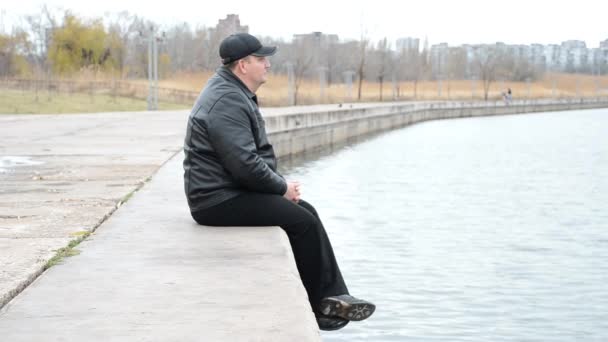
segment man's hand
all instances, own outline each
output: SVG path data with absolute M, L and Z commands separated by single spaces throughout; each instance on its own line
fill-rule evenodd
M 287 182 L 287 190 L 283 196 L 289 200 L 293 201 L 297 203 L 300 199 L 300 183 L 296 181 L 291 181 Z

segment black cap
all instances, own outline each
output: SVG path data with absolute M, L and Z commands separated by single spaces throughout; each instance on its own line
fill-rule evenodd
M 276 50 L 276 46 L 263 46 L 257 38 L 247 33 L 237 33 L 229 36 L 222 41 L 220 45 L 219 52 L 223 64 L 225 65 L 250 55 L 259 56 L 270 56 L 275 54 Z

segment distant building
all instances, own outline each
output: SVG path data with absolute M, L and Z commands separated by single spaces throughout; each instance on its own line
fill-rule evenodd
M 600 71 L 604 73 L 608 71 L 608 39 L 605 40 L 600 42 L 598 52 L 597 51 L 598 56 L 596 57 L 597 61 L 597 67 Z
M 249 26 L 241 26 L 240 21 L 238 14 L 228 14 L 225 19 L 219 19 L 218 23 L 214 29 L 213 33 L 219 35 L 219 38 L 222 39 L 232 34 L 237 33 L 249 33 Z
M 594 49 L 590 49 L 588 57 L 588 64 L 589 62 L 591 68 L 591 72 L 594 74 L 598 73 L 600 71 L 599 68 L 603 61 L 603 57 L 601 48 L 592 48 Z
M 523 46 L 529 51 L 527 57 L 526 56 L 522 56 L 523 59 L 527 59 L 534 65 L 538 67 L 542 67 L 542 68 L 546 67 L 546 61 L 544 53 L 544 46 L 541 44 L 533 44 L 529 47 L 525 45 Z
M 295 34 L 293 37 L 293 42 L 296 44 L 301 44 L 307 47 L 312 54 L 312 65 L 319 66 L 320 62 L 321 54 L 327 52 L 330 46 L 339 43 L 339 39 L 338 35 L 334 34 L 325 34 L 321 32 L 314 32 L 306 34 Z
M 313 44 L 313 46 L 319 46 L 319 47 L 330 44 L 339 42 L 339 37 L 335 34 L 325 34 L 321 32 L 313 32 L 306 34 L 295 34 L 293 37 L 294 42 L 309 42 Z
M 430 62 L 432 67 L 432 71 L 433 77 L 437 78 L 442 75 L 446 71 L 449 53 L 449 47 L 447 43 L 436 44 L 431 46 L 430 51 Z
M 466 44 L 462 46 L 465 52 L 466 63 L 466 67 L 465 74 L 468 77 L 472 77 L 477 76 L 475 68 L 474 69 L 472 61 L 473 62 L 475 58 L 475 45 Z
M 508 47 L 508 51 L 511 56 L 512 56 L 516 59 L 524 58 L 526 59 L 530 59 L 531 57 L 530 47 L 526 45 L 509 45 Z
M 555 69 L 558 64 L 559 59 L 560 45 L 551 44 L 549 45 L 544 46 L 544 50 L 543 53 L 545 61 L 546 68 L 551 69 Z
M 593 72 L 600 69 L 608 73 L 608 39 L 600 42 L 599 47 L 592 49 L 587 47 L 585 41 L 573 40 L 564 41 L 560 45 L 552 44 L 510 45 L 500 42 L 489 45 L 485 44 L 471 45 L 467 44 L 460 46 L 466 59 L 466 77 L 474 77 L 476 72 L 472 66 L 476 57 L 482 56 L 492 47 L 499 53 L 508 55 L 516 60 L 525 60 L 542 69 L 572 72 Z M 432 45 L 429 55 L 429 60 L 432 66 L 433 76 L 436 77 L 442 73 L 449 58 L 449 53 L 453 48 L 449 48 L 447 43 Z M 397 50 L 404 47 L 408 47 L 416 41 L 414 38 L 403 38 L 396 41 Z
M 582 49 L 586 48 L 586 44 L 584 41 L 576 40 L 567 40 L 569 41 L 564 41 L 561 43 L 561 47 L 565 49 L 569 49 L 582 48 Z
M 420 45 L 420 39 L 418 38 L 406 37 L 404 38 L 400 38 L 396 40 L 396 51 L 404 51 L 402 50 L 411 51 L 419 51 Z

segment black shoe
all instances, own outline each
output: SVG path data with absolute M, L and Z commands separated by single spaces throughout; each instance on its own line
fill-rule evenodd
M 347 325 L 350 321 L 337 317 L 331 317 L 319 314 L 316 314 L 316 319 L 320 330 L 329 331 L 338 330 L 342 328 Z
M 321 300 L 320 311 L 324 316 L 336 316 L 347 320 L 356 321 L 360 321 L 369 318 L 375 310 L 375 305 L 367 301 L 358 299 L 349 295 L 341 295 L 328 297 Z

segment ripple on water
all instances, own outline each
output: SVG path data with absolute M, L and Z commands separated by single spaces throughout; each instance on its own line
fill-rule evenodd
M 342 331 L 322 333 L 325 341 L 601 341 L 608 337 L 608 179 L 608 147 L 608 112 L 604 110 L 581 111 L 428 122 L 385 134 L 299 167 L 296 174 L 285 173 L 287 177 L 300 179 L 307 200 L 317 207 L 331 240 L 343 274 L 352 294 L 376 302 L 378 311 L 367 321 L 351 323 Z

